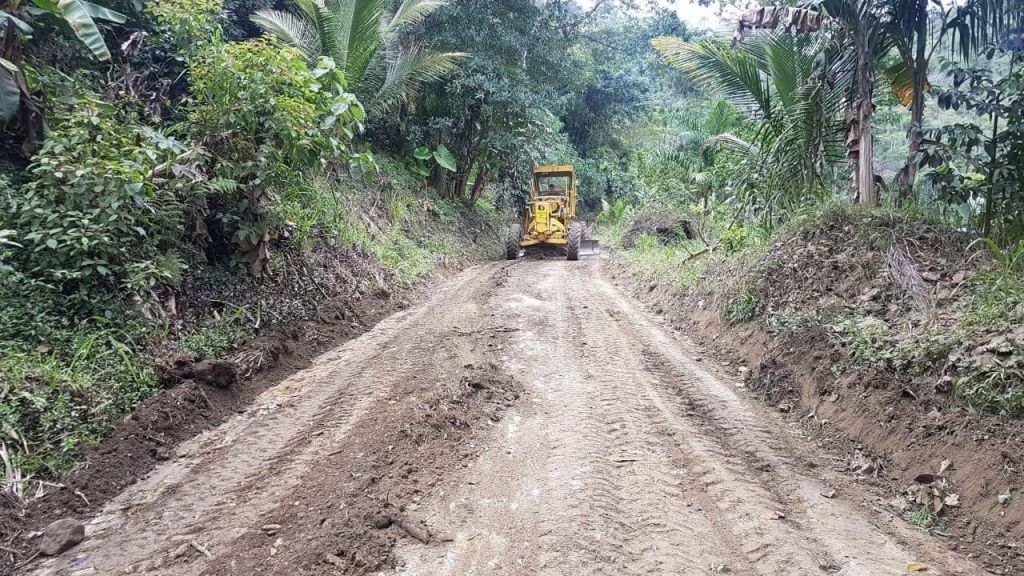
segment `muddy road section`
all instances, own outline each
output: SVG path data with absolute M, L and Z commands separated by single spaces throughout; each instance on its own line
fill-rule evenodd
M 447 281 L 426 301 L 379 324 L 375 329 L 321 357 L 314 365 L 264 393 L 246 413 L 180 447 L 174 459 L 119 496 L 87 524 L 87 540 L 64 555 L 28 566 L 27 574 L 290 575 L 294 574 L 517 575 L 700 575 L 707 574 L 896 576 L 925 565 L 929 574 L 983 574 L 977 565 L 884 512 L 878 504 L 885 496 L 843 474 L 844 465 L 811 445 L 791 426 L 749 400 L 682 336 L 667 328 L 608 280 L 601 258 L 582 261 L 534 260 L 476 266 Z

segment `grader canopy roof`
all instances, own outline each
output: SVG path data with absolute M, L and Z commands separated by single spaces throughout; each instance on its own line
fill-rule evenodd
M 556 195 L 563 196 L 567 194 L 568 190 L 572 188 L 574 176 L 572 172 L 549 172 L 545 173 L 536 173 L 534 176 L 536 189 L 539 195 L 545 195 L 552 196 Z

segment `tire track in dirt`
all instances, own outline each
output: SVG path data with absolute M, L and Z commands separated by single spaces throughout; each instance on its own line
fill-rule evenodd
M 785 436 L 769 431 L 768 424 L 724 383 L 683 352 L 683 347 L 660 327 L 650 321 L 633 301 L 604 281 L 599 288 L 631 320 L 622 327 L 643 351 L 648 371 L 657 376 L 658 386 L 665 396 L 678 396 L 690 410 L 680 419 L 678 409 L 661 402 L 658 408 L 683 429 L 691 453 L 699 463 L 708 510 L 716 509 L 722 518 L 717 522 L 729 525 L 744 544 L 743 552 L 748 565 L 758 574 L 841 574 L 870 576 L 903 574 L 905 565 L 919 558 L 901 542 L 906 535 L 887 534 L 878 524 L 844 502 L 823 497 L 824 482 L 807 477 L 795 468 L 792 456 L 794 448 Z M 951 555 L 918 537 L 918 553 L 936 558 L 934 567 L 949 573 L 973 574 L 979 569 L 975 565 Z M 760 513 L 748 513 L 751 507 Z
M 840 574 L 851 576 L 900 576 L 910 561 L 923 561 L 945 574 L 975 574 L 978 568 L 913 532 L 884 527 L 855 501 L 820 496 L 826 482 L 799 469 L 811 447 L 802 446 L 778 423 L 736 395 L 733 382 L 708 372 L 686 352 L 692 344 L 668 334 L 632 301 L 603 278 L 598 261 L 577 264 L 528 260 L 512 271 L 500 318 L 503 324 L 525 326 L 512 340 L 506 368 L 522 380 L 534 402 L 520 408 L 505 432 L 492 440 L 493 448 L 452 483 L 446 496 L 425 503 L 430 516 L 449 527 L 452 542 L 442 545 L 406 544 L 398 549 L 400 575 L 537 574 L 707 574 L 720 573 L 781 576 Z
M 179 457 L 118 497 L 89 526 L 89 539 L 67 555 L 36 565 L 32 574 L 55 576 L 116 573 L 229 576 L 312 574 L 504 575 L 701 575 L 705 574 L 899 576 L 909 561 L 923 561 L 940 574 L 980 574 L 976 566 L 907 529 L 900 529 L 861 504 L 871 491 L 823 468 L 807 469 L 818 453 L 770 414 L 737 395 L 733 381 L 693 359 L 691 343 L 670 333 L 604 278 L 598 258 L 575 263 L 547 260 L 478 266 L 448 281 L 425 303 L 390 318 L 264 394 L 250 411 L 181 447 Z M 819 495 L 825 484 L 843 487 L 834 500 Z
M 35 574 L 60 574 L 87 567 L 101 574 L 126 573 L 203 574 L 214 555 L 230 549 L 233 542 L 260 527 L 259 521 L 296 491 L 308 490 L 309 472 L 338 446 L 342 446 L 355 425 L 372 416 L 392 388 L 421 372 L 426 361 L 442 352 L 458 326 L 481 321 L 476 300 L 487 300 L 498 284 L 504 268 L 494 267 L 463 272 L 422 305 L 392 316 L 365 335 L 321 356 L 311 369 L 300 372 L 262 395 L 248 412 L 180 447 L 178 459 L 159 469 L 109 504 L 101 515 L 89 523 L 89 539 L 75 550 L 77 558 L 53 560 L 40 565 Z

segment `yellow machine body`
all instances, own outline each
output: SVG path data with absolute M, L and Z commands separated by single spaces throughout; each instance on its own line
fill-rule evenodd
M 573 165 L 554 165 L 534 168 L 531 181 L 530 198 L 522 219 L 511 226 L 506 246 L 506 258 L 517 259 L 522 249 L 537 246 L 553 246 L 565 249 L 569 260 L 576 260 L 580 254 L 596 254 L 597 241 L 583 239 L 585 228 L 582 222 L 576 222 L 577 192 L 577 179 Z
M 569 230 L 575 215 L 577 193 L 576 188 L 576 176 L 572 165 L 536 167 L 531 180 L 531 198 L 526 210 L 526 221 L 520 246 L 527 247 L 542 244 L 565 246 L 568 242 Z

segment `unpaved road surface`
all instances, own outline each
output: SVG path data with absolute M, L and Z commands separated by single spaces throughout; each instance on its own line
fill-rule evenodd
M 539 260 L 479 265 L 445 281 L 420 305 L 387 319 L 370 332 L 324 355 L 317 363 L 266 392 L 246 413 L 179 447 L 177 456 L 109 504 L 88 526 L 87 540 L 62 556 L 28 566 L 30 574 L 290 575 L 294 574 L 519 575 L 702 575 L 706 574 L 887 576 L 904 574 L 912 562 L 927 565 L 929 574 L 983 574 L 973 563 L 881 511 L 884 494 L 846 474 L 841 459 L 821 452 L 780 419 L 744 396 L 736 381 L 615 285 L 603 259 L 579 261 Z

